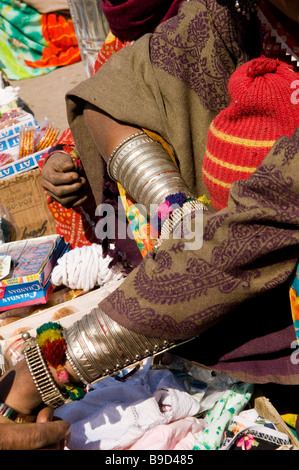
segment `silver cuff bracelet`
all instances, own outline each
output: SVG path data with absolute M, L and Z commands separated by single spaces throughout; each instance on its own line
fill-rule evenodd
M 148 357 L 153 356 L 176 345 L 175 341 L 152 338 L 134 333 L 116 323 L 103 312 L 99 309 L 94 309 L 87 315 L 73 325 L 67 328 L 63 333 L 67 346 L 69 356 L 80 376 L 84 378 L 84 382 L 90 384 L 100 379 L 113 374 Z
M 39 347 L 35 339 L 30 336 L 29 332 L 25 332 L 22 336 L 25 343 L 24 344 L 23 350 L 29 371 L 37 389 L 41 396 L 42 401 L 47 405 L 54 408 L 58 408 L 67 402 L 67 399 L 57 385 L 52 376 L 43 357 Z
M 163 223 L 161 230 L 160 236 L 157 241 L 155 245 L 154 250 L 155 251 L 160 247 L 163 241 L 169 239 L 170 235 L 176 230 L 178 226 L 182 224 L 184 217 L 196 212 L 197 211 L 201 211 L 206 210 L 206 206 L 201 202 L 197 200 L 191 200 L 184 203 L 182 207 L 175 209 L 173 213 Z
M 148 214 L 151 214 L 150 206 L 162 203 L 169 194 L 173 194 L 179 192 L 183 192 L 189 197 L 193 197 L 189 189 L 169 155 L 160 143 L 150 138 L 144 131 L 135 134 L 127 138 L 116 147 L 112 153 L 107 163 L 107 170 L 110 177 L 122 185 L 123 187 L 136 202 L 144 206 Z

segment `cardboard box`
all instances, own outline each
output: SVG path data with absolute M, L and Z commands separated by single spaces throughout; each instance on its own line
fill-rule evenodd
M 48 206 L 45 192 L 41 185 L 40 169 L 35 169 L 21 174 L 13 176 L 0 182 L 1 204 L 9 210 L 14 218 L 19 230 L 18 239 L 27 239 L 56 234 L 56 225 L 55 220 Z
M 51 282 L 51 273 L 59 258 L 69 249 L 69 245 L 64 241 L 63 237 L 56 235 L 2 244 L 0 254 L 2 260 L 11 258 L 11 272 L 7 276 L 0 280 L 0 312 L 14 308 L 46 303 L 54 288 Z
M 48 151 L 49 147 L 45 149 L 25 157 L 21 159 L 16 160 L 13 162 L 6 165 L 0 166 L 0 181 L 11 177 L 17 174 L 20 174 L 33 169 L 38 168 L 38 162 L 43 155 Z
M 20 134 L 22 126 L 30 126 L 38 128 L 38 123 L 33 116 L 29 113 L 24 112 L 20 115 L 15 118 L 19 121 L 16 124 L 8 127 L 6 127 L 0 130 L 0 153 L 8 153 L 12 155 L 18 155 L 19 151 Z

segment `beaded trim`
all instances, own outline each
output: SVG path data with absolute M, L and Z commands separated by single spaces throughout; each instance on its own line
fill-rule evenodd
M 257 4 L 259 3 L 258 1 L 250 0 L 236 0 L 235 3 L 235 7 L 238 13 L 240 13 L 243 15 L 247 17 L 247 19 L 250 19 L 252 12 L 253 14 L 256 10 Z

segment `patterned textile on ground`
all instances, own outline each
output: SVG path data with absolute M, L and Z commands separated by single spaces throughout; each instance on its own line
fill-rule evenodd
M 75 450 L 225 450 L 274 450 L 283 445 L 292 448 L 289 435 L 276 427 L 277 423 L 256 411 L 251 400 L 254 389 L 252 384 L 238 382 L 228 376 L 214 373 L 210 370 L 201 368 L 167 352 L 156 365 L 149 359 L 140 363 L 137 367 L 126 369 L 93 385 L 92 390 L 79 402 L 73 402 L 55 411 L 55 416 L 69 421 L 72 431 L 68 449 Z M 103 414 L 107 419 L 103 423 Z
M 58 67 L 72 64 L 81 60 L 79 48 L 72 20 L 68 17 L 63 16 L 55 13 L 41 14 L 22 1 L 16 2 L 9 0 L 3 0 L 0 5 L 0 47 L 1 51 L 0 68 L 7 78 L 13 80 L 25 79 L 46 74 Z

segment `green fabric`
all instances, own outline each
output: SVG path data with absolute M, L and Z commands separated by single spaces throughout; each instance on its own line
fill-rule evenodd
M 6 75 L 8 79 L 14 80 L 25 79 L 46 74 L 55 69 L 55 67 L 43 68 L 33 68 L 26 65 L 25 61 L 36 61 L 42 58 L 42 52 L 46 44 L 45 40 L 42 33 L 41 22 L 41 14 L 23 2 L 12 0 L 5 0 L 0 2 L 0 48 L 1 52 L 0 59 L 0 69 Z
M 222 443 L 225 432 L 232 418 L 240 413 L 247 405 L 252 396 L 253 390 L 254 388 L 252 384 L 244 383 L 238 383 L 233 385 L 226 391 L 222 397 L 206 415 L 204 418 L 207 423 L 207 428 L 198 435 L 193 450 L 218 450 Z

